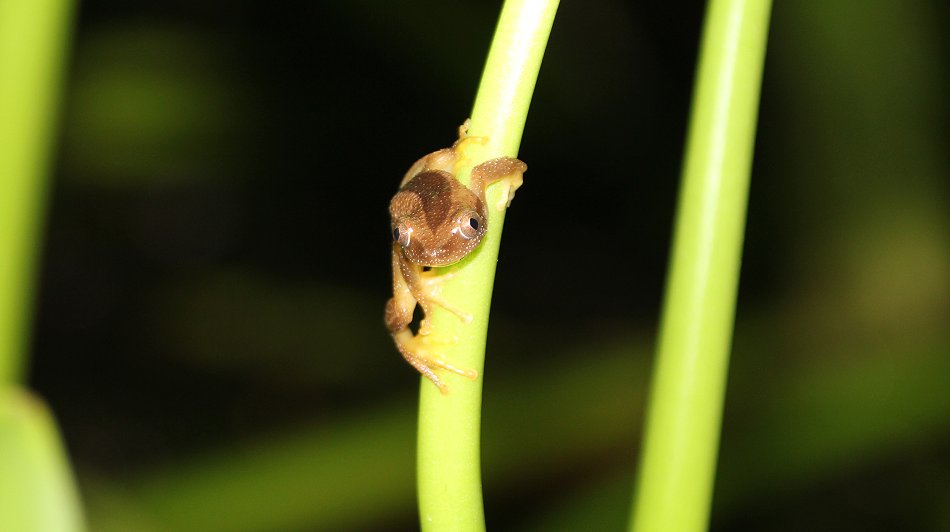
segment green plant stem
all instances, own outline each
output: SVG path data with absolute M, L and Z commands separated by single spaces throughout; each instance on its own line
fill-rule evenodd
M 84 529 L 79 500 L 53 418 L 40 401 L 21 389 L 28 345 L 27 336 L 32 309 L 32 295 L 44 207 L 46 176 L 48 172 L 64 51 L 66 47 L 73 10 L 73 0 L 0 1 L 0 530 L 72 532 Z
M 474 382 L 446 373 L 445 379 L 451 391 L 444 396 L 424 378 L 421 387 L 418 438 L 418 485 L 420 517 L 423 530 L 479 531 L 485 528 L 481 488 L 479 445 L 482 375 Z M 469 134 L 488 138 L 484 145 L 471 144 L 465 153 L 470 163 L 459 172 L 459 179 L 466 183 L 472 166 L 497 156 L 516 156 L 535 83 L 558 3 L 554 0 L 507 0 L 502 9 L 473 109 Z M 456 276 L 443 284 L 443 296 L 449 303 L 473 315 L 472 323 L 462 324 L 457 316 L 437 307 L 430 317 L 433 329 L 432 337 L 446 342 L 444 352 L 446 359 L 458 366 L 483 371 L 486 338 L 493 280 L 504 219 L 504 209 L 496 208 L 502 192 L 494 186 L 488 189 L 489 229 L 479 247 L 461 263 L 448 269 Z
M 57 97 L 63 56 L 73 7 L 71 0 L 0 1 L 0 385 L 18 382 L 22 378 L 30 317 L 36 259 L 40 238 L 46 180 L 49 164 Z
M 753 145 L 771 0 L 710 0 L 702 41 L 675 229 L 670 271 L 661 324 L 657 358 L 649 401 L 640 469 L 630 529 L 636 532 L 668 531 L 687 532 L 705 530 L 708 524 L 729 355 L 733 328 Z
M 0 530 L 24 532 L 79 532 L 84 529 L 83 518 L 78 497 L 55 423 L 47 408 L 35 397 L 14 387 L 0 388 L 0 490 Z

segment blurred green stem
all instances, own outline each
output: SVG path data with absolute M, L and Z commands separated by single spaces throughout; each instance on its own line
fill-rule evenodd
M 84 527 L 79 500 L 54 420 L 42 402 L 28 393 L 12 387 L 0 388 L 0 482 L 0 530 L 23 532 L 80 532 Z
M 418 440 L 418 484 L 420 517 L 423 530 L 479 531 L 485 528 L 481 489 L 479 445 L 482 377 L 473 383 L 455 375 L 445 375 L 450 391 L 446 396 L 424 378 L 421 386 Z M 464 150 L 470 163 L 459 172 L 459 179 L 467 183 L 471 167 L 491 158 L 517 155 L 532 94 L 558 3 L 554 0 L 507 0 L 502 9 L 473 109 L 469 135 L 488 137 L 488 142 Z M 474 320 L 462 325 L 456 316 L 437 307 L 430 317 L 434 334 L 444 338 L 458 338 L 445 348 L 443 356 L 457 366 L 476 369 L 482 374 L 492 288 L 505 210 L 496 208 L 501 190 L 493 186 L 488 190 L 489 229 L 478 249 L 458 265 L 450 267 L 457 275 L 443 285 L 443 297 L 456 307 L 472 313 Z
M 46 178 L 48 173 L 62 66 L 73 9 L 72 0 L 0 1 L 0 347 L 0 530 L 24 532 L 67 532 L 83 530 L 78 498 L 53 419 L 46 408 L 17 384 L 23 380 L 38 250 L 40 246 Z
M 753 145 L 770 8 L 770 0 L 711 0 L 706 16 L 676 222 L 671 264 L 646 422 L 640 469 L 631 523 L 632 532 L 672 531 L 685 532 L 706 530 L 710 508 L 738 282 Z
M 0 385 L 21 381 L 28 345 L 26 338 L 31 316 L 34 279 L 41 232 L 46 176 L 48 171 L 64 50 L 73 8 L 72 0 L 0 1 L 0 184 L 0 313 Z

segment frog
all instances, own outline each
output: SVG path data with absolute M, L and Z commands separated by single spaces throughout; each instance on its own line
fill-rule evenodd
M 430 314 L 434 306 L 442 307 L 456 316 L 464 324 L 471 323 L 473 316 L 464 310 L 456 308 L 440 296 L 442 284 L 456 274 L 435 269 L 455 264 L 474 252 L 489 229 L 490 223 L 485 190 L 496 182 L 503 186 L 501 197 L 495 209 L 502 210 L 510 206 L 515 192 L 522 184 L 527 165 L 517 158 L 498 157 L 473 166 L 468 186 L 457 179 L 458 169 L 469 162 L 464 152 L 470 143 L 487 144 L 487 137 L 468 136 L 468 119 L 458 130 L 458 140 L 450 147 L 433 152 L 419 159 L 407 171 L 389 205 L 391 219 L 393 296 L 387 301 L 384 320 L 398 351 L 408 363 L 437 387 L 442 394 L 448 394 L 448 387 L 436 371 L 445 370 L 473 380 L 478 378 L 477 370 L 457 367 L 432 350 Z M 423 316 L 414 334 L 410 327 L 417 304 L 421 309 Z

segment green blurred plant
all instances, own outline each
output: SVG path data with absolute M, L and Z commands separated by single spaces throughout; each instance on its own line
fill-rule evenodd
M 812 1 L 776 4 L 776 29 L 784 23 L 787 34 L 774 40 L 786 54 L 770 72 L 781 80 L 771 95 L 779 126 L 763 132 L 784 157 L 767 156 L 770 194 L 794 199 L 765 198 L 770 215 L 789 227 L 768 237 L 781 269 L 769 286 L 787 293 L 741 306 L 730 376 L 728 421 L 717 478 L 715 508 L 721 519 L 766 513 L 846 477 L 899 465 L 916 488 L 921 479 L 903 461 L 918 459 L 922 449 L 944 449 L 950 413 L 946 274 L 948 265 L 943 146 L 939 120 L 944 103 L 937 91 L 941 52 L 930 47 L 922 2 L 886 1 L 867 7 Z M 176 530 L 389 529 L 413 519 L 411 453 L 414 400 L 387 396 L 384 403 L 264 437 L 253 436 L 187 457 L 178 454 L 139 470 L 98 476 L 85 467 L 94 530 Z M 577 337 L 577 344 L 544 351 L 552 360 L 571 361 L 492 373 L 491 391 L 484 399 L 483 459 L 487 492 L 513 499 L 558 475 L 571 475 L 570 483 L 543 493 L 543 505 L 518 507 L 517 521 L 535 530 L 620 530 L 627 513 L 631 469 L 619 451 L 633 447 L 644 365 L 630 356 L 649 352 L 649 341 L 610 334 Z M 154 339 L 179 357 L 204 352 L 209 372 L 239 375 L 247 383 L 259 378 L 276 355 L 307 386 L 319 389 L 328 375 L 362 375 L 392 348 L 364 332 L 378 327 L 378 299 L 354 287 L 342 289 L 279 283 L 252 270 L 243 283 L 166 283 L 158 292 L 166 312 L 151 312 L 179 334 Z M 383 42 L 426 37 L 424 12 L 404 16 L 418 32 L 378 14 L 383 5 L 366 1 L 365 20 L 393 32 Z M 322 348 L 347 365 L 303 365 L 282 342 L 302 341 L 308 354 Z M 502 341 L 535 346 L 539 337 L 527 321 L 500 320 L 517 338 Z M 946 468 L 928 461 L 925 482 L 946 487 Z M 457 58 L 444 47 L 425 47 L 447 71 Z M 908 497 L 928 511 L 929 490 L 908 490 Z M 234 308 L 245 319 L 235 334 Z M 907 501 L 893 496 L 894 508 L 907 508 Z M 390 12 L 406 13 L 406 6 L 393 4 Z M 84 139 L 85 127 L 76 126 L 76 139 Z M 799 250 L 788 252 L 789 236 Z
M 28 348 L 27 333 L 32 312 L 33 290 L 43 214 L 45 184 L 48 171 L 64 50 L 66 46 L 73 6 L 71 0 L 37 0 L 30 2 L 0 2 L 0 178 L 3 184 L 0 196 L 0 530 L 50 532 L 81 530 L 83 526 L 76 493 L 55 425 L 47 410 L 35 399 L 20 388 Z
M 664 304 L 657 355 L 647 413 L 642 458 L 630 529 L 638 532 L 706 530 L 711 501 L 739 274 L 751 164 L 771 0 L 711 0 L 708 6 L 695 88 L 693 112 L 688 136 L 666 297 Z
M 42 402 L 30 394 L 14 387 L 0 388 L 0 489 L 0 530 L 27 532 L 65 532 L 80 531 L 84 528 L 80 503 L 65 454 L 60 443 L 60 437 L 53 418 Z

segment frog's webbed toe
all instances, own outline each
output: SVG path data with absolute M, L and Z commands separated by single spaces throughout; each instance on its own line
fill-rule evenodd
M 439 369 L 444 369 L 473 380 L 477 379 L 479 373 L 473 369 L 463 369 L 453 365 L 445 360 L 443 356 L 433 352 L 433 348 L 439 344 L 454 343 L 455 340 L 448 342 L 442 342 L 434 340 L 430 337 L 414 335 L 407 329 L 393 335 L 398 350 L 406 361 L 438 387 L 443 394 L 448 393 L 448 387 L 438 376 L 434 370 Z
M 416 298 L 423 310 L 425 317 L 421 322 L 418 334 L 423 335 L 429 334 L 431 327 L 429 321 L 429 317 L 432 305 L 437 305 L 456 315 L 462 322 L 467 324 L 471 322 L 473 318 L 472 315 L 450 304 L 441 296 L 442 282 L 449 279 L 455 275 L 452 272 L 447 274 L 435 275 L 424 274 L 420 276 L 417 286 L 418 293 Z
M 527 165 L 519 159 L 508 157 L 499 157 L 485 162 L 475 167 L 472 172 L 472 183 L 478 194 L 482 197 L 486 187 L 497 182 L 501 182 L 503 186 L 501 197 L 496 207 L 499 211 L 510 205 L 518 188 L 523 184 L 523 174 L 527 169 Z

